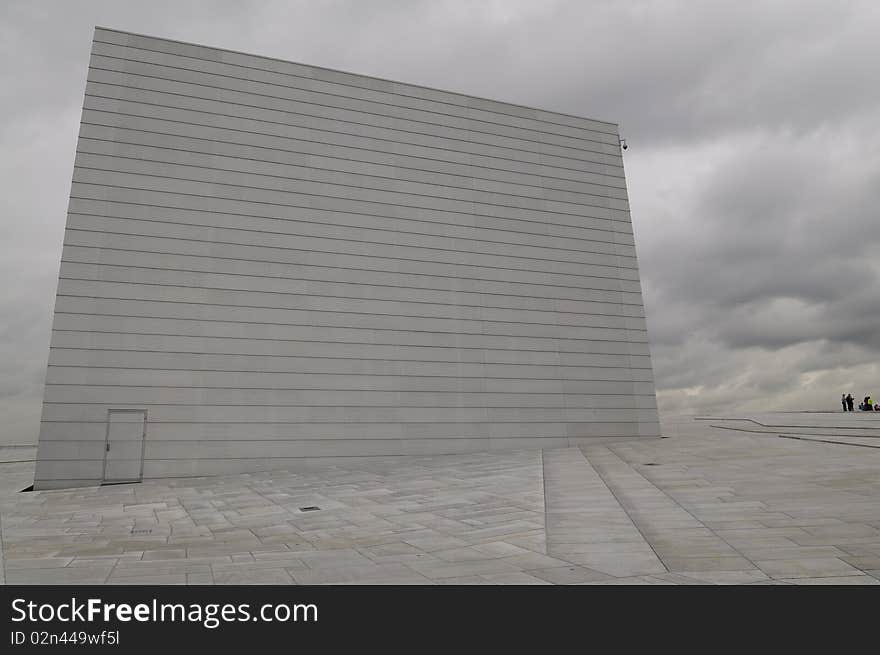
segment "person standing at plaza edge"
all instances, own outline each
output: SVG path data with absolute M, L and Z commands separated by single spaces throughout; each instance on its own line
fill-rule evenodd
M 844 412 L 848 411 L 847 407 L 846 394 L 842 394 L 841 398 L 841 402 L 843 407 Z
M 851 394 L 847 394 L 846 398 L 846 402 L 848 407 L 848 411 L 853 412 L 854 410 L 854 399 Z

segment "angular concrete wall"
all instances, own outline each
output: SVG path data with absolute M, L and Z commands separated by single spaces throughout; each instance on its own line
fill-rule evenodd
M 354 458 L 451 453 L 507 448 L 565 446 L 587 439 L 654 436 L 659 433 L 646 328 L 616 125 L 384 80 L 161 39 L 97 28 L 90 63 L 62 257 L 36 471 L 36 488 L 99 483 L 103 477 L 109 409 L 148 410 L 143 469 L 144 478 L 240 472 Z

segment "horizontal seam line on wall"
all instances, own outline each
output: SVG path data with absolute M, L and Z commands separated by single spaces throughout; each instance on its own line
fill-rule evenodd
M 497 203 L 485 202 L 474 199 L 458 198 L 451 195 L 435 195 L 427 193 L 406 192 L 374 186 L 366 186 L 336 182 L 330 182 L 288 175 L 232 169 L 204 164 L 194 164 L 103 152 L 92 152 L 81 150 L 78 145 L 75 154 L 96 157 L 113 158 L 198 169 L 300 182 L 315 184 L 324 184 L 377 191 L 387 193 L 403 193 L 458 202 L 473 202 L 498 206 L 513 207 Z M 494 191 L 443 184 L 344 171 L 329 169 L 303 164 L 280 164 L 258 160 L 249 160 L 276 165 L 310 169 L 318 171 L 328 171 L 354 177 L 373 178 L 423 186 L 467 191 L 476 195 L 501 196 L 546 202 L 551 202 L 586 207 L 597 207 L 594 205 L 567 200 L 561 200 L 539 196 L 531 196 L 502 191 Z M 627 201 L 627 199 L 600 193 L 567 192 L 610 199 Z M 192 154 L 211 154 L 187 150 L 178 150 Z M 115 169 L 96 169 L 130 173 L 132 172 Z M 157 149 L 168 149 L 160 146 L 139 146 Z M 214 157 L 237 158 L 224 155 L 213 154 Z M 114 141 L 106 141 L 112 143 L 121 143 Z
M 496 110 L 479 108 L 441 100 L 429 99 L 418 96 L 383 90 L 378 90 L 347 83 L 305 77 L 301 75 L 253 66 L 216 61 L 195 56 L 129 45 L 120 44 L 95 38 L 93 42 L 116 47 L 127 48 L 171 56 L 217 64 L 232 66 L 292 77 L 345 87 L 349 87 L 369 92 L 380 93 L 414 99 L 420 102 L 441 104 L 462 109 L 466 111 L 477 111 L 511 117 L 521 121 L 532 121 L 543 124 L 554 125 L 568 129 L 617 136 L 617 132 L 606 132 L 602 130 L 569 125 L 535 117 L 524 117 Z M 592 123 L 599 123 L 616 127 L 616 123 L 583 117 L 537 108 L 500 101 L 414 84 L 400 82 L 342 71 L 266 57 L 240 52 L 178 42 L 185 45 L 236 53 L 245 57 L 257 59 L 267 59 L 283 64 L 322 70 L 353 77 L 364 77 L 400 86 L 420 88 L 444 94 L 477 100 L 503 106 L 510 106 L 531 111 L 537 111 L 547 114 L 563 116 L 579 121 L 588 121 Z M 450 113 L 436 112 L 414 108 L 409 108 L 415 111 L 421 111 L 493 124 L 507 126 L 505 123 L 496 123 Z M 385 103 L 374 101 L 364 100 L 364 102 L 371 102 L 396 107 L 400 106 L 391 102 Z M 332 94 L 324 92 L 328 95 L 355 99 L 354 97 L 342 94 Z M 563 136 L 569 136 L 565 134 L 547 131 L 547 133 Z M 517 126 L 509 125 L 513 128 L 517 130 Z M 545 130 L 533 130 L 541 133 Z
M 453 346 L 409 344 L 397 342 L 367 342 L 333 341 L 313 339 L 282 339 L 263 337 L 224 336 L 194 335 L 175 333 L 125 332 L 114 330 L 97 330 L 93 329 L 83 330 L 53 327 L 52 332 L 66 332 L 92 334 L 113 334 L 129 336 L 146 336 L 181 337 L 203 339 L 226 339 L 279 342 L 331 344 L 336 345 L 352 345 L 385 346 L 423 348 L 512 352 L 526 352 L 597 355 L 615 357 L 647 357 L 647 354 L 613 353 L 594 351 L 571 351 L 556 349 L 549 350 L 514 348 L 505 348 L 474 346 Z
M 483 193 L 498 193 L 519 197 L 547 199 L 540 196 L 531 196 L 452 185 L 370 173 L 360 173 L 340 168 L 329 168 L 285 161 L 278 161 L 244 156 L 240 154 L 228 154 L 185 148 L 178 148 L 169 146 L 80 135 L 78 145 L 85 141 L 92 141 L 217 157 L 291 167 L 310 168 L 321 171 L 407 182 L 475 191 Z M 611 185 L 593 181 L 581 181 L 549 177 L 550 179 L 560 179 L 577 184 L 614 189 L 623 193 L 623 197 L 580 191 L 524 182 L 516 182 L 455 173 L 445 173 L 407 166 L 394 165 L 355 159 L 291 150 L 284 150 L 259 146 L 247 146 L 245 147 L 288 153 L 301 156 L 352 162 L 377 167 L 410 170 L 422 173 L 430 173 L 467 180 L 477 180 L 513 186 L 533 188 L 537 190 L 583 195 L 595 195 L 623 200 L 627 200 L 627 190 L 625 186 Z M 524 173 L 515 173 L 527 177 L 535 177 L 544 180 L 548 177 Z M 198 141 L 204 141 L 208 139 L 195 137 L 182 137 Z M 175 135 L 145 131 L 145 133 L 160 134 L 182 138 Z M 212 141 L 229 145 L 241 145 L 232 143 Z M 459 164 L 463 166 L 477 168 L 470 164 Z M 126 131 L 141 131 L 125 128 L 120 128 Z M 593 173 L 595 175 L 604 176 L 603 174 Z
M 635 243 L 623 243 L 563 235 L 472 225 L 464 223 L 452 223 L 343 210 L 337 210 L 296 205 L 289 205 L 256 201 L 233 200 L 221 198 L 226 201 L 285 207 L 299 209 L 306 209 L 313 213 L 339 214 L 417 223 L 423 223 L 431 225 L 529 235 L 547 238 L 557 238 L 624 246 L 635 248 Z M 105 200 L 70 194 L 70 199 L 91 202 L 165 209 L 170 209 L 174 211 L 204 214 L 218 214 L 248 218 L 256 218 L 289 222 L 296 222 L 330 226 L 351 227 L 357 229 L 382 229 L 389 231 L 398 232 L 387 228 L 372 228 L 342 223 L 304 220 L 302 217 L 292 218 L 224 211 L 216 211 L 207 209 L 143 203 L 129 200 Z M 528 223 L 553 227 L 600 232 L 632 238 L 633 234 L 597 227 L 587 227 L 498 217 L 498 220 Z M 167 195 L 178 195 L 188 197 L 207 197 L 196 194 L 164 191 L 150 191 Z M 119 187 L 94 183 L 78 182 L 84 185 L 128 189 L 128 187 Z M 429 233 L 400 231 L 399 232 L 430 236 L 436 236 Z M 591 220 L 604 221 L 607 219 L 587 217 Z M 471 218 L 473 214 L 460 214 Z
M 453 405 L 403 405 L 393 404 L 383 405 L 377 404 L 357 405 L 341 404 L 325 405 L 303 404 L 265 403 L 248 403 L 244 404 L 226 403 L 184 403 L 142 402 L 143 407 L 147 409 L 158 407 L 229 407 L 233 408 L 252 407 L 306 408 L 318 410 L 331 409 L 335 410 L 384 409 L 407 410 L 427 409 L 448 410 L 471 410 L 480 411 L 490 409 L 523 411 L 540 410 L 605 411 L 628 411 L 651 410 L 655 408 L 650 407 L 575 407 L 563 405 L 544 405 L 540 406 L 480 405 L 471 406 Z M 119 402 L 87 401 L 44 401 L 44 404 L 75 406 L 92 405 L 107 406 L 112 409 Z
M 316 325 L 301 323 L 278 323 L 255 321 L 241 321 L 226 319 L 215 319 L 180 317 L 168 317 L 145 315 L 107 314 L 102 312 L 94 313 L 63 311 L 56 311 L 55 315 L 68 315 L 127 318 L 184 321 L 244 324 L 249 325 L 268 325 L 297 327 L 320 328 L 398 332 L 412 332 L 428 334 L 445 334 L 459 336 L 495 337 L 496 336 L 529 339 L 544 339 L 609 343 L 622 343 L 630 345 L 638 344 L 647 346 L 649 342 L 637 342 L 609 339 L 518 335 L 480 332 L 476 333 L 429 330 L 425 330 L 376 327 L 352 327 L 333 325 Z M 134 301 L 138 302 L 160 302 L 158 301 Z
M 267 245 L 241 243 L 226 241 L 136 233 L 137 232 L 117 232 L 106 230 L 89 229 L 65 226 L 65 232 L 83 232 L 81 233 L 170 240 L 176 242 L 188 242 L 293 252 L 351 257 L 357 257 L 387 261 L 406 261 L 427 264 L 524 272 L 567 276 L 583 278 L 607 279 L 619 282 L 639 282 L 638 278 L 629 278 L 550 271 L 524 268 L 516 268 L 459 262 L 438 261 L 404 257 L 317 250 Z M 493 256 L 563 264 L 577 265 L 577 262 L 567 262 L 551 260 L 501 255 Z M 592 265 L 581 263 L 580 266 L 591 266 L 616 270 L 638 271 L 637 267 L 633 268 L 599 264 Z M 68 243 L 65 237 L 64 245 L 80 246 L 80 244 Z M 296 263 L 294 262 L 272 262 L 276 263 Z
M 329 84 L 414 99 L 420 102 L 436 103 L 471 111 L 476 111 L 557 126 L 568 129 L 617 136 L 617 132 L 608 132 L 598 129 L 571 125 L 534 117 L 525 117 L 491 109 L 485 109 L 443 100 L 431 99 L 396 91 L 380 90 L 355 84 L 304 76 L 296 73 L 277 71 L 257 66 L 249 66 L 167 51 L 101 40 L 96 36 L 92 42 L 117 47 L 131 49 L 211 63 L 218 63 L 245 69 L 261 71 Z M 339 75 L 374 80 L 393 85 L 421 89 L 450 96 L 521 109 L 583 121 L 617 127 L 617 123 L 503 101 L 411 83 L 396 81 L 378 77 L 334 69 L 231 50 L 136 34 L 135 36 L 193 47 L 231 53 L 252 59 L 271 61 L 294 67 L 315 69 Z M 506 124 L 439 112 L 428 112 L 505 126 Z M 112 31 L 130 35 L 133 33 L 101 28 L 97 30 Z M 546 132 L 563 136 L 569 136 L 561 133 Z M 378 103 L 397 106 L 393 103 Z M 344 97 L 351 97 L 341 94 L 335 94 Z M 546 130 L 532 130 L 542 132 Z
M 263 438 L 251 440 L 260 442 L 277 443 L 319 442 L 350 441 L 364 442 L 377 441 L 401 441 L 405 440 L 414 441 L 456 439 L 490 439 L 494 440 L 529 439 L 564 439 L 568 436 L 556 435 L 503 436 L 469 435 L 449 435 L 447 436 L 415 436 L 403 438 L 359 437 L 351 437 L 327 438 L 315 437 L 280 439 L 276 438 Z M 190 440 L 178 439 L 156 439 L 148 436 L 147 441 L 151 443 L 179 443 L 183 444 L 204 442 L 217 443 L 226 443 L 238 445 L 251 442 L 238 439 L 218 439 L 202 438 Z M 51 439 L 41 439 L 41 442 L 52 443 L 88 443 L 105 444 L 107 439 L 73 439 L 69 440 Z M 94 461 L 91 459 L 48 459 L 48 461 Z M 636 423 L 644 423 L 647 421 L 632 421 Z M 35 461 L 33 460 L 19 460 L 23 461 Z
M 361 424 L 368 425 L 455 425 L 459 424 L 470 425 L 521 424 L 564 424 L 568 425 L 577 424 L 629 424 L 647 422 L 645 419 L 603 420 L 537 421 L 513 420 L 469 421 L 366 421 L 361 419 L 350 421 L 184 421 L 178 420 L 170 421 L 151 418 L 147 421 L 148 425 L 170 424 L 201 425 L 357 425 Z M 51 420 L 45 419 L 40 422 L 44 423 L 94 424 L 106 425 L 107 421 L 106 417 L 100 420 Z M 654 408 L 647 408 L 645 412 L 654 412 Z M 449 438 L 447 437 L 433 437 L 437 438 Z M 382 439 L 376 437 L 372 439 Z
M 111 114 L 139 119 L 146 119 L 159 122 L 176 123 L 180 125 L 186 125 L 205 128 L 209 130 L 223 130 L 245 134 L 256 134 L 267 137 L 302 143 L 312 143 L 342 148 L 354 148 L 371 152 L 380 152 L 387 155 L 396 155 L 393 149 L 381 150 L 359 146 L 320 141 L 300 137 L 288 136 L 266 132 L 259 132 L 237 128 L 178 120 L 138 114 L 130 114 L 119 111 L 112 111 L 108 109 L 96 109 L 84 106 L 83 113 L 90 112 L 101 114 Z M 576 171 L 582 174 L 587 173 L 596 173 L 596 171 L 574 169 L 570 169 L 541 162 L 520 161 L 519 163 L 531 166 L 545 166 L 562 170 L 569 170 Z M 611 207 L 607 209 L 625 212 L 629 212 L 629 201 L 625 198 L 616 198 L 612 196 L 603 196 L 599 194 L 589 194 L 599 197 L 626 202 L 627 208 Z M 467 157 L 485 157 L 489 159 L 505 159 L 500 157 L 462 151 L 450 151 Z M 431 149 L 432 147 L 391 141 L 399 145 L 417 148 Z M 607 208 L 602 205 L 593 205 L 585 203 L 579 203 L 581 206 Z M 461 163 L 450 160 L 441 160 L 436 161 L 445 161 L 449 163 Z M 435 159 L 430 157 L 420 157 L 424 159 Z M 225 141 L 215 140 L 221 143 L 226 143 Z M 85 124 L 90 124 L 86 121 L 80 121 Z M 370 137 L 359 137 L 366 140 Z M 483 204 L 492 205 L 488 202 Z M 446 150 L 441 148 L 433 149 Z
M 449 319 L 441 317 L 381 313 L 315 309 L 302 309 L 294 307 L 283 307 L 229 304 L 194 301 L 185 301 L 161 299 L 127 298 L 107 296 L 95 296 L 58 292 L 55 297 L 84 298 L 99 300 L 118 300 L 138 302 L 164 303 L 207 306 L 230 307 L 249 309 L 262 309 L 329 314 L 348 314 L 360 316 L 368 316 L 421 319 L 438 321 L 443 320 L 462 321 L 478 323 L 501 323 L 515 325 L 533 325 L 545 327 L 621 331 L 629 333 L 642 332 L 647 332 L 647 328 L 609 327 L 569 324 L 483 319 Z
M 207 369 L 142 367 L 95 365 L 57 364 L 50 363 L 46 368 L 71 368 L 137 371 L 149 370 L 154 371 L 179 372 L 192 374 L 201 373 L 255 373 L 261 375 L 282 375 L 337 376 L 399 378 L 418 378 L 468 380 L 513 380 L 521 382 L 539 381 L 556 383 L 577 382 L 623 383 L 627 384 L 644 383 L 653 383 L 652 380 L 603 379 L 581 378 L 536 378 L 488 376 L 434 375 L 425 375 L 388 373 L 358 373 L 346 372 L 342 373 L 326 372 L 317 373 L 311 372 L 251 370 L 245 369 Z M 625 369 L 619 369 L 625 371 L 650 369 Z
M 383 83 L 423 90 L 469 100 L 475 100 L 492 104 L 581 121 L 617 127 L 617 123 L 600 119 L 589 118 L 552 110 L 531 107 L 516 103 L 500 101 L 464 93 L 445 90 L 418 84 L 401 82 L 379 77 L 285 60 L 278 58 L 222 48 L 203 45 L 98 26 L 95 30 L 94 42 L 137 49 L 210 62 L 214 60 L 168 51 L 158 50 L 108 41 L 103 41 L 97 38 L 98 32 L 110 32 L 152 41 L 160 41 L 190 48 L 235 54 L 250 59 L 273 62 L 289 66 L 307 68 L 333 74 L 376 81 Z M 524 118 L 515 114 L 510 114 L 493 110 L 481 110 L 490 113 L 509 116 L 525 120 L 533 120 L 575 129 L 581 129 L 608 134 L 612 133 L 573 126 L 537 118 Z M 304 78 L 366 90 L 370 87 L 361 87 L 352 83 L 334 82 L 317 78 Z M 431 101 L 418 96 L 389 91 L 381 92 L 413 98 L 424 101 Z M 469 109 L 471 105 L 435 100 L 439 103 Z M 287 75 L 303 76 L 290 73 L 279 73 Z M 252 68 L 239 64 L 231 64 L 246 68 Z M 271 70 L 254 67 L 258 70 Z
M 425 159 L 453 164 L 464 165 L 452 159 L 443 159 L 439 157 L 430 157 L 425 154 L 412 154 L 396 153 L 392 150 L 352 143 L 348 144 L 297 137 L 245 129 L 241 127 L 221 126 L 169 118 L 162 118 L 146 115 L 83 107 L 81 124 L 92 124 L 107 127 L 116 127 L 84 120 L 86 112 L 121 116 L 133 119 L 146 119 L 161 123 L 169 123 L 203 128 L 220 132 L 233 132 L 243 134 L 256 135 L 300 143 L 312 143 L 340 148 L 352 149 L 378 153 Z M 411 148 L 418 151 L 435 151 L 451 153 L 461 156 L 473 157 L 501 162 L 514 162 L 519 165 L 545 168 L 553 170 L 569 171 L 575 174 L 599 174 L 626 180 L 624 175 L 613 175 L 609 173 L 596 170 L 592 167 L 603 167 L 620 168 L 622 174 L 624 168 L 600 162 L 584 160 L 569 160 L 585 165 L 580 168 L 542 161 L 527 161 L 488 154 L 441 148 L 367 137 L 357 137 L 365 141 L 384 141 Z M 132 128 L 122 125 L 122 129 L 141 131 L 137 128 Z M 212 139 L 224 143 L 228 142 L 218 139 Z M 517 172 L 511 169 L 496 169 Z M 561 156 L 557 159 L 567 159 Z M 568 179 L 552 177 L 556 179 Z
M 587 364 L 582 365 L 560 364 L 511 363 L 507 362 L 464 362 L 456 360 L 436 360 L 381 358 L 377 357 L 340 357 L 305 355 L 299 355 L 223 352 L 155 350 L 115 348 L 91 348 L 71 346 L 50 346 L 49 351 L 56 350 L 98 352 L 144 353 L 189 355 L 228 356 L 310 359 L 350 361 L 405 362 L 417 364 L 451 364 L 477 366 L 515 366 L 592 369 L 651 370 L 650 366 L 611 365 Z
M 72 184 L 114 190 L 135 191 L 157 194 L 195 198 L 208 198 L 213 200 L 299 209 L 313 209 L 307 206 L 296 205 L 260 200 L 245 200 L 186 192 L 140 187 L 132 187 L 102 182 L 91 182 L 74 179 Z M 381 218 L 394 218 L 383 214 L 374 214 L 344 210 L 328 210 L 316 207 L 316 211 L 327 211 L 337 213 L 370 216 Z M 76 196 L 71 192 L 71 199 L 87 200 L 101 202 L 115 202 L 151 206 L 146 203 L 134 203 L 129 201 L 109 200 L 102 198 L 92 198 L 85 196 Z M 549 227 L 581 229 L 594 229 L 580 226 L 554 223 L 543 223 Z M 532 223 L 537 222 L 524 219 L 520 219 L 479 215 L 481 217 Z M 426 209 L 430 211 L 465 216 L 477 216 L 460 212 Z M 183 207 L 167 207 L 187 211 L 207 211 L 203 209 L 196 210 Z M 607 219 L 591 217 L 579 217 L 602 221 Z M 600 228 L 596 231 L 607 231 L 611 233 L 618 233 L 613 230 L 604 230 Z M 318 196 L 325 199 L 340 200 L 327 196 Z M 427 208 L 407 207 L 407 209 L 415 209 L 423 210 Z M 634 244 L 619 244 L 631 248 Z M 354 200 L 346 200 L 353 204 L 360 201 Z M 627 237 L 631 233 L 623 232 Z M 630 224 L 623 221 L 616 222 Z M 444 225 L 456 225 L 444 223 Z
M 606 305 L 616 305 L 634 307 L 642 307 L 642 303 L 628 303 L 620 301 L 548 296 L 535 296 L 520 294 L 507 294 L 492 292 L 446 289 L 431 287 L 414 287 L 410 286 L 374 283 L 362 283 L 340 280 L 331 280 L 316 278 L 292 277 L 191 269 L 185 269 L 174 267 L 154 267 L 139 265 L 112 264 L 104 261 L 81 261 L 62 258 L 61 265 L 68 264 L 114 268 L 136 269 L 193 273 L 207 275 L 218 275 L 236 277 L 250 277 L 277 280 L 288 280 L 296 282 L 316 282 L 320 283 L 359 286 L 372 286 L 393 289 L 409 289 L 417 291 L 434 291 L 444 293 L 507 297 L 512 298 L 525 298 L 590 303 Z M 645 315 L 619 314 L 611 314 L 599 312 L 589 312 L 594 315 L 619 316 L 629 318 L 645 318 Z M 609 293 L 634 293 L 612 290 L 608 290 Z M 551 285 L 533 285 L 537 286 L 553 286 Z M 586 288 L 580 288 L 584 290 L 591 290 Z
M 451 160 L 412 154 L 406 154 L 351 145 L 342 145 L 314 140 L 295 139 L 284 137 L 288 141 L 297 141 L 346 150 L 354 150 L 373 153 L 387 157 L 402 158 L 408 160 L 421 160 L 480 170 L 490 170 L 528 177 L 586 184 L 595 184 L 626 191 L 625 177 L 601 172 L 567 168 L 544 163 L 534 164 L 516 161 L 520 164 L 526 164 L 544 169 L 552 169 L 560 171 L 570 171 L 574 177 L 561 177 L 540 173 L 530 173 L 507 168 L 459 162 Z M 384 166 L 397 166 L 398 164 L 384 164 L 380 162 L 306 152 L 276 147 L 220 139 L 178 134 L 156 130 L 104 124 L 81 120 L 80 125 L 85 126 L 163 136 L 199 141 L 300 155 L 306 155 Z M 575 178 L 580 175 L 589 175 L 620 180 L 623 186 L 608 185 Z M 273 135 L 237 129 L 202 125 L 213 130 L 268 136 Z M 401 166 L 410 170 L 429 172 L 431 170 L 413 166 Z M 500 181 L 468 174 L 467 177 L 489 181 Z M 168 119 L 154 119 L 162 122 L 186 124 L 179 121 Z M 103 113 L 116 113 L 99 110 L 88 110 Z M 452 173 L 440 173 L 447 175 L 463 175 Z M 487 156 L 482 156 L 487 159 L 499 159 Z M 94 139 L 98 137 L 84 137 Z M 108 141 L 115 141 L 111 139 L 104 139 Z
M 458 127 L 409 118 L 405 118 L 311 101 L 248 91 L 198 82 L 186 81 L 141 73 L 134 73 L 91 65 L 88 70 L 106 72 L 129 77 L 133 76 L 175 84 L 207 88 L 229 93 L 264 98 L 269 98 L 296 106 L 320 107 L 357 115 L 353 118 L 329 118 L 318 113 L 310 114 L 289 109 L 281 109 L 225 100 L 219 100 L 189 93 L 166 91 L 135 85 L 89 79 L 84 97 L 93 97 L 147 106 L 155 106 L 191 112 L 266 123 L 377 140 L 398 141 L 391 138 L 361 135 L 343 130 L 345 126 L 350 125 L 406 135 L 416 135 L 444 141 L 467 143 L 492 148 L 599 164 L 616 168 L 623 168 L 621 164 L 541 151 L 540 146 L 602 156 L 617 159 L 618 155 L 601 150 L 577 147 L 516 136 L 504 135 L 475 129 Z M 339 123 L 341 129 L 333 129 L 301 125 L 263 118 L 256 118 L 206 110 L 112 96 L 105 96 L 88 92 L 88 84 L 112 86 L 152 94 L 177 96 L 190 99 L 243 107 L 269 112 L 314 118 L 330 123 Z M 360 122 L 354 118 L 365 115 L 379 116 L 390 120 L 428 125 L 451 131 L 457 131 L 537 145 L 539 149 L 495 144 L 485 140 L 470 139 Z M 619 143 L 580 139 L 576 137 L 565 137 L 580 141 L 590 141 L 619 150 Z M 410 145 L 459 151 L 457 148 L 442 148 L 404 141 L 399 141 Z M 372 102 L 354 98 L 345 98 L 357 102 Z M 321 93 L 302 89 L 298 89 L 310 94 Z M 259 84 L 273 84 L 248 79 Z M 409 108 L 395 106 L 395 108 L 413 111 Z M 153 65 L 149 62 L 138 62 Z
M 623 319 L 646 320 L 644 316 L 634 316 L 596 312 L 580 312 L 552 309 L 532 309 L 517 307 L 503 307 L 481 304 L 471 304 L 451 302 L 440 302 L 343 296 L 331 294 L 271 291 L 256 289 L 216 287 L 124 280 L 110 280 L 99 278 L 87 278 L 64 276 L 59 276 L 58 279 L 82 282 L 99 282 L 111 284 L 129 284 L 141 286 L 169 287 L 226 292 L 242 292 L 252 294 L 261 293 L 265 294 L 289 296 L 300 296 L 310 298 L 330 298 L 340 300 L 352 300 L 379 303 L 391 303 L 462 307 L 467 307 L 479 309 L 495 309 L 519 312 L 535 312 L 543 314 L 569 314 L 577 316 L 604 316 Z M 463 318 L 460 320 L 489 320 L 484 318 Z M 314 311 L 346 311 L 344 310 L 326 310 L 314 309 Z M 444 316 L 439 318 L 450 319 L 455 317 L 451 316 Z M 594 302 L 592 301 L 566 301 L 570 302 Z M 522 298 L 535 298 L 530 295 Z M 606 326 L 611 330 L 617 327 Z M 129 266 L 130 270 L 138 268 Z M 590 327 L 606 327 L 604 326 L 586 326 Z
M 241 391 L 308 391 L 350 393 L 427 394 L 450 394 L 463 395 L 482 394 L 507 395 L 523 395 L 538 396 L 542 395 L 561 396 L 614 396 L 637 397 L 655 397 L 650 393 L 629 393 L 631 392 L 607 393 L 554 391 L 538 392 L 473 390 L 469 391 L 451 390 L 414 390 L 410 389 L 396 390 L 372 390 L 331 387 L 234 387 L 158 385 L 135 384 L 137 385 L 119 384 L 69 383 L 46 382 L 45 387 L 81 387 L 114 389 L 119 388 L 156 389 L 199 389 Z
M 296 266 L 316 268 L 329 268 L 345 271 L 361 271 L 391 275 L 427 277 L 436 277 L 457 280 L 470 280 L 478 282 L 483 282 L 537 286 L 595 291 L 635 295 L 641 296 L 640 291 L 626 291 L 617 289 L 599 288 L 569 285 L 550 284 L 538 282 L 512 282 L 508 280 L 497 280 L 489 278 L 478 278 L 430 273 L 421 273 L 389 270 L 334 266 L 326 264 L 318 264 L 251 259 L 214 255 L 195 254 L 168 252 L 68 243 L 63 243 L 65 247 L 106 251 L 131 252 L 146 254 L 164 255 L 176 257 L 190 257 L 202 259 L 215 259 L 225 261 L 241 261 L 266 264 L 276 264 L 282 266 Z M 606 279 L 635 282 L 635 280 L 621 280 L 617 278 L 607 278 L 599 276 L 578 276 L 574 274 L 550 272 L 544 274 L 565 276 L 584 277 L 595 279 Z M 622 304 L 643 307 L 643 302 L 636 303 L 612 302 L 612 304 Z M 438 263 L 419 260 L 406 260 L 422 263 Z M 215 243 L 217 242 L 195 240 L 196 243 Z M 75 262 L 96 265 L 101 265 L 97 262 Z M 474 265 L 466 265 L 472 268 L 487 268 Z M 103 232 L 80 230 L 100 234 Z M 505 270 L 522 270 L 520 269 L 501 269 Z M 380 259 L 388 258 L 376 257 Z
M 362 239 L 284 232 L 218 225 L 214 225 L 150 218 L 141 218 L 68 211 L 68 216 L 84 216 L 105 219 L 180 226 L 191 228 L 203 228 L 215 230 L 228 230 L 236 232 L 315 239 L 320 239 L 360 244 L 371 244 L 404 248 L 413 248 L 443 252 L 468 253 L 499 257 L 510 257 L 543 261 L 554 261 L 606 266 L 630 270 L 628 266 L 582 262 L 575 260 L 550 260 L 539 258 L 456 248 L 446 248 L 434 246 L 376 241 Z M 452 237 L 378 228 L 363 228 L 341 224 L 337 225 L 313 222 L 312 224 L 330 227 L 345 227 L 367 231 L 371 230 L 401 234 L 411 234 L 439 239 L 451 239 L 517 247 L 576 253 L 606 257 L 632 260 L 636 271 L 638 267 L 636 254 L 628 255 L 617 253 L 514 243 L 493 241 L 463 237 Z M 604 242 L 627 248 L 635 248 L 626 244 L 615 244 L 611 242 Z M 274 219 L 294 223 L 297 219 Z
M 525 212 L 532 212 L 537 215 L 550 214 L 560 216 L 569 216 L 582 219 L 593 218 L 630 225 L 631 221 L 627 219 L 604 218 L 594 217 L 580 213 L 557 211 L 546 209 L 538 209 L 493 203 L 465 200 L 458 200 L 422 194 L 380 190 L 367 187 L 357 187 L 352 185 L 334 184 L 326 183 L 329 186 L 343 187 L 351 189 L 404 196 L 414 196 L 474 206 L 469 212 L 452 209 L 441 209 L 428 206 L 404 204 L 386 201 L 370 200 L 362 198 L 353 198 L 325 193 L 286 190 L 269 187 L 260 187 L 230 182 L 218 182 L 156 174 L 123 171 L 85 166 L 77 164 L 74 168 L 74 174 L 78 171 L 96 171 L 102 173 L 115 173 L 120 175 L 135 176 L 180 182 L 210 185 L 216 187 L 227 187 L 262 192 L 312 197 L 373 205 L 403 207 L 408 209 L 427 210 L 446 214 L 451 213 L 487 217 L 492 217 L 492 215 L 475 212 L 476 206 L 500 207 Z M 592 207 L 612 212 L 616 211 L 625 213 L 630 210 L 596 205 L 578 205 L 582 207 Z M 242 202 L 260 202 L 262 201 L 248 200 Z M 91 184 L 104 184 L 92 182 Z M 325 183 L 312 183 L 318 185 Z

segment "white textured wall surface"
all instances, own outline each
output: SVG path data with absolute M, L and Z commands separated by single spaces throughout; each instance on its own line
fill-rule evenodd
M 389 81 L 97 28 L 86 87 L 60 272 L 35 479 L 38 489 L 101 482 L 108 409 L 148 410 L 143 477 L 187 476 L 284 468 L 354 458 L 453 453 L 509 448 L 566 446 L 591 439 L 657 436 L 659 430 L 645 320 L 616 125 Z

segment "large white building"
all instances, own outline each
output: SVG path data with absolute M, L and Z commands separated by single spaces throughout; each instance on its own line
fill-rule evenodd
M 379 458 L 519 448 L 541 448 L 660 434 L 646 328 L 617 125 L 307 65 L 97 28 L 90 61 L 59 278 L 36 470 L 36 489 L 169 477 L 230 473 Z

